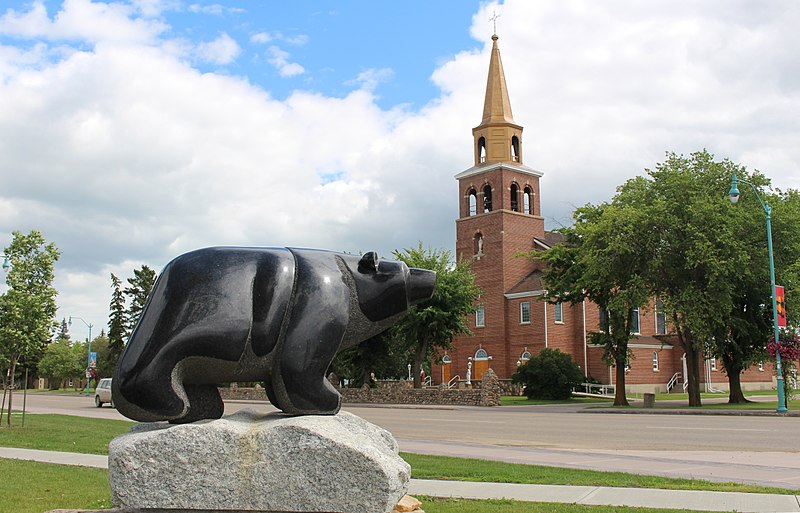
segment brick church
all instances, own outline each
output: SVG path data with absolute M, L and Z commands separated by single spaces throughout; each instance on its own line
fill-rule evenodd
M 473 335 L 454 338 L 452 349 L 440 354 L 430 373 L 434 384 L 480 379 L 489 367 L 502 379 L 509 379 L 517 367 L 546 347 L 569 353 L 588 378 L 613 386 L 614 370 L 602 361 L 602 348 L 590 344 L 588 333 L 599 330 L 600 312 L 596 304 L 586 301 L 581 304 L 548 304 L 542 300 L 545 291 L 541 278 L 541 265 L 518 255 L 535 250 L 545 250 L 562 240 L 559 234 L 545 231 L 541 209 L 542 191 L 540 187 L 542 172 L 525 164 L 523 145 L 523 127 L 514 120 L 496 35 L 494 34 L 481 123 L 473 129 L 473 166 L 457 174 L 459 217 L 456 221 L 456 254 L 458 258 L 471 260 L 477 283 L 482 292 L 475 313 L 467 322 Z M 626 384 L 629 392 L 651 392 L 682 391 L 686 369 L 682 349 L 666 337 L 668 326 L 663 305 L 655 299 L 635 313 L 637 338 L 629 343 L 633 356 L 626 373 Z M 719 360 L 707 359 L 701 372 L 701 390 L 727 390 L 728 382 Z M 743 373 L 741 377 L 743 389 L 757 389 L 773 387 L 773 366 L 766 362 Z

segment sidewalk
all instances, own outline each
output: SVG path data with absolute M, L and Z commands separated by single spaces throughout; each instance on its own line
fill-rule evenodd
M 677 508 L 704 511 L 736 511 L 742 513 L 775 513 L 800 512 L 800 496 L 697 491 L 550 485 L 532 485 L 411 479 L 408 493 L 412 495 L 477 499 L 509 499 L 522 501 L 572 503 L 587 505 L 599 505 L 668 508 Z M 20 459 L 62 464 L 107 468 L 107 456 L 0 447 L 0 458 Z

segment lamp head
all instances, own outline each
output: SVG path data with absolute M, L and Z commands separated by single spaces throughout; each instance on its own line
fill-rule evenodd
M 8 256 L 3 256 L 2 269 L 7 272 L 10 268 L 11 266 L 9 261 Z
M 731 187 L 729 191 L 729 198 L 732 204 L 737 204 L 739 197 L 738 183 L 738 179 L 734 173 L 732 180 Z
M 68 320 L 68 325 L 71 326 L 72 324 L 72 317 L 70 316 Z

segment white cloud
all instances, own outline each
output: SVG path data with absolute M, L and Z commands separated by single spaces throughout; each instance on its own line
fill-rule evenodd
M 224 6 L 220 4 L 213 4 L 203 5 L 195 3 L 188 6 L 188 11 L 195 13 L 207 14 L 220 16 L 226 14 L 232 14 L 245 12 L 245 10 L 240 8 Z
M 199 44 L 196 50 L 196 55 L 200 60 L 214 64 L 223 65 L 232 63 L 241 54 L 241 49 L 236 41 L 226 33 L 221 33 L 217 38 L 212 41 Z
M 800 47 L 800 6 L 793 2 L 753 3 L 616 1 L 610 3 L 507 0 L 502 6 L 487 4 L 474 17 L 472 31 L 483 47 L 459 53 L 430 73 L 443 94 L 418 112 L 378 107 L 370 85 L 387 78 L 385 70 L 369 70 L 359 77 L 361 88 L 342 98 L 297 91 L 281 102 L 241 77 L 202 73 L 190 66 L 191 43 L 164 39 L 162 22 L 136 17 L 146 7 L 70 0 L 51 19 L 40 1 L 24 12 L 8 11 L 0 17 L 0 33 L 37 39 L 19 48 L 0 43 L 0 245 L 8 244 L 11 230 L 40 229 L 64 251 L 58 266 L 59 316 L 79 315 L 100 327 L 107 321 L 111 270 L 125 279 L 141 262 L 159 270 L 174 255 L 201 246 L 222 244 L 314 246 L 355 252 L 375 249 L 383 255 L 421 240 L 427 245 L 453 248 L 458 195 L 453 175 L 472 165 L 472 128 L 480 122 L 491 35 L 491 10 L 502 13 L 497 29 L 515 120 L 523 126 L 524 163 L 542 171 L 542 206 L 549 226 L 569 222 L 571 206 L 610 199 L 617 184 L 664 159 L 664 151 L 688 152 L 703 148 L 764 172 L 781 188 L 800 187 L 800 77 L 793 49 Z M 268 56 L 284 77 L 304 72 L 285 50 L 269 46 Z M 102 43 L 87 49 L 52 46 L 52 41 L 72 38 Z M 222 64 L 236 57 L 229 43 L 227 52 L 207 53 Z
M 292 36 L 285 36 L 279 31 L 274 32 L 260 32 L 253 35 L 250 37 L 251 42 L 258 44 L 264 44 L 271 41 L 277 40 L 282 41 L 295 46 L 301 46 L 307 43 L 310 39 L 308 35 L 303 34 Z
M 250 41 L 259 44 L 263 44 L 272 41 L 276 37 L 271 34 L 267 32 L 260 32 L 251 36 Z
M 268 62 L 277 69 L 281 77 L 292 77 L 304 73 L 305 69 L 300 64 L 287 61 L 289 60 L 290 54 L 276 46 L 270 46 L 268 49 Z
M 9 35 L 27 37 L 38 37 L 50 40 L 85 40 L 93 43 L 104 42 L 113 42 L 142 43 L 151 41 L 167 28 L 162 22 L 152 19 L 134 18 L 135 10 L 132 6 L 124 4 L 92 2 L 88 0 L 65 0 L 61 8 L 51 20 L 42 1 L 36 0 L 28 12 L 20 12 L 10 9 L 0 18 L 0 32 Z
M 362 88 L 369 91 L 374 91 L 378 84 L 389 81 L 394 75 L 394 71 L 389 68 L 373 69 L 375 68 L 365 70 L 359 73 L 356 78 L 348 82 L 348 84 L 357 84 Z

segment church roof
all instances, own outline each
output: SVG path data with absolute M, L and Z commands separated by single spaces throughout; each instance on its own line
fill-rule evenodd
M 541 278 L 542 272 L 539 270 L 535 270 L 521 280 L 505 293 L 506 298 L 537 295 L 541 295 L 545 289 Z
M 492 37 L 493 42 L 490 60 L 483 114 L 481 125 L 492 123 L 514 123 L 501 59 L 499 49 L 497 43 L 498 37 L 495 33 Z
M 549 249 L 560 243 L 564 242 L 566 239 L 564 235 L 560 233 L 556 232 L 545 232 L 544 238 L 534 237 L 534 242 L 538 245 L 545 249 Z
M 479 165 L 473 166 L 455 175 L 455 178 L 459 180 L 471 176 L 492 171 L 496 169 L 505 169 L 517 172 L 525 175 L 529 175 L 539 177 L 543 176 L 542 172 L 527 166 L 520 164 L 514 164 L 503 162 L 498 162 L 488 165 Z

